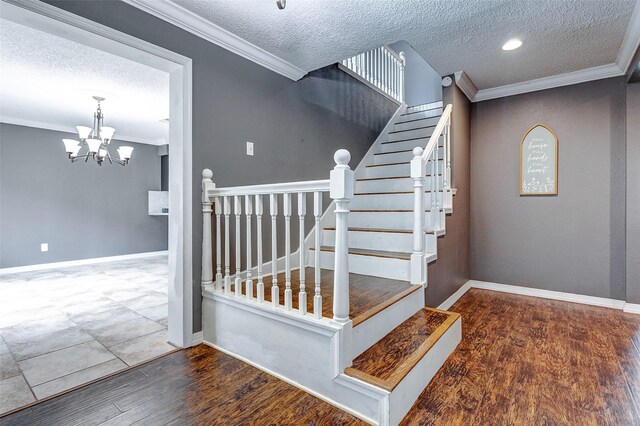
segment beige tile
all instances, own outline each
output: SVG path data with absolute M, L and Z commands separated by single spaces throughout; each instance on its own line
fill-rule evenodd
M 0 399 L 0 414 L 4 413 L 36 401 L 27 383 L 22 375 L 18 375 L 4 380 L 0 380 L 0 393 L 2 397 Z
M 135 365 L 176 349 L 173 346 L 167 343 L 167 334 L 166 329 L 158 332 L 151 334 L 132 340 L 112 346 L 108 349 L 129 365 Z
M 111 326 L 123 322 L 132 320 L 137 318 L 141 318 L 142 316 L 123 306 L 98 313 L 88 313 L 71 316 L 72 321 L 81 327 L 87 330 L 94 330 L 108 326 Z
M 9 347 L 14 357 L 17 361 L 21 361 L 30 358 L 48 353 L 93 340 L 90 335 L 79 327 L 71 327 L 66 329 L 43 334 L 26 341 L 9 343 Z
M 42 399 L 47 397 L 89 382 L 109 375 L 113 373 L 127 368 L 126 364 L 117 358 L 65 376 L 44 383 L 33 387 L 33 392 L 38 399 Z
M 116 357 L 97 341 L 91 341 L 42 355 L 19 362 L 18 363 L 25 377 L 30 385 L 35 386 L 72 373 L 100 364 L 115 358 Z
M 147 294 L 141 297 L 136 297 L 128 300 L 124 300 L 119 303 L 123 304 L 133 310 L 143 309 L 168 303 L 168 298 L 165 294 L 158 292 L 149 291 L 150 294 Z
M 8 344 L 12 342 L 28 341 L 49 332 L 57 331 L 72 327 L 76 324 L 70 321 L 66 315 L 59 313 L 59 315 L 53 317 L 36 319 L 37 320 L 25 321 L 7 328 L 0 329 L 0 334 Z
M 155 332 L 162 330 L 164 327 L 147 318 L 141 317 L 140 318 L 95 330 L 90 333 L 104 346 L 112 346 L 124 342 Z
M 154 321 L 159 321 L 168 317 L 168 304 L 159 305 L 147 308 L 136 310 L 136 312 Z

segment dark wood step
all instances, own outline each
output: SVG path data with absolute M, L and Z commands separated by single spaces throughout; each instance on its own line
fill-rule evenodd
M 355 358 L 351 367 L 345 369 L 345 374 L 382 388 L 391 392 L 455 322 L 461 316 L 457 313 L 430 308 L 424 308 L 401 324 L 359 356 Z
M 406 260 L 410 260 L 411 253 L 396 252 L 392 252 L 376 250 L 372 250 L 349 248 L 349 254 L 365 256 L 377 257 L 382 258 L 388 258 Z M 330 252 L 335 252 L 335 248 L 331 246 L 322 246 L 319 251 Z M 316 249 L 312 246 L 311 249 L 313 251 Z

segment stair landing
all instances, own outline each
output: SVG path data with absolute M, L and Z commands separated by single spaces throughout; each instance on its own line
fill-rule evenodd
M 412 285 L 408 282 L 351 273 L 349 273 L 350 318 L 354 327 L 396 302 L 410 294 L 421 289 L 421 285 Z M 331 318 L 333 307 L 333 270 L 321 269 L 321 294 L 323 299 L 322 312 L 323 317 Z M 307 295 L 307 312 L 313 313 L 313 300 L 315 288 L 314 268 L 306 267 L 305 272 L 305 287 Z M 291 281 L 293 308 L 298 310 L 299 304 L 300 272 L 296 269 L 291 271 Z M 263 277 L 265 301 L 271 302 L 272 275 Z M 280 296 L 279 297 L 280 304 L 284 305 L 285 273 L 279 273 L 277 277 Z M 253 276 L 254 296 L 257 279 Z M 243 281 L 242 290 L 245 295 L 245 286 Z M 234 290 L 232 282 L 232 293 Z

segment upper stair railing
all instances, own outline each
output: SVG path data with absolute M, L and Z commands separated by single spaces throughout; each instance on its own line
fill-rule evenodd
M 448 104 L 445 109 L 425 148 L 417 147 L 413 150 L 414 157 L 411 162 L 411 177 L 413 181 L 414 193 L 414 216 L 413 239 L 413 251 L 411 257 L 411 284 L 426 284 L 426 268 L 423 260 L 425 252 L 425 195 L 424 185 L 426 176 L 430 176 L 429 182 L 430 200 L 431 204 L 429 217 L 431 218 L 430 229 L 436 231 L 442 230 L 444 226 L 445 201 L 449 198 L 451 191 L 450 133 L 452 105 Z M 442 164 L 440 164 L 440 141 L 442 137 Z
M 405 83 L 404 72 L 406 62 L 404 52 L 397 53 L 387 46 L 383 46 L 341 61 L 340 65 L 348 72 L 357 78 L 361 79 L 392 99 L 400 104 L 404 104 L 405 96 Z
M 265 299 L 263 267 L 263 239 L 269 236 L 263 229 L 264 202 L 268 199 L 271 222 L 271 251 L 270 272 L 272 276 L 271 297 L 271 307 L 281 312 L 295 314 L 299 317 L 318 320 L 322 319 L 322 305 L 320 259 L 320 219 L 322 215 L 322 194 L 328 192 L 335 203 L 336 223 L 336 234 L 333 297 L 333 321 L 346 324 L 349 320 L 349 276 L 347 236 L 348 204 L 354 193 L 354 172 L 349 168 L 350 154 L 345 150 L 338 150 L 334 156 L 336 165 L 330 173 L 330 179 L 323 180 L 221 188 L 217 188 L 212 179 L 213 173 L 208 169 L 203 170 L 202 191 L 203 219 L 202 272 L 202 287 L 232 297 L 243 302 L 269 306 Z M 313 194 L 313 214 L 315 221 L 315 245 L 313 313 L 307 313 L 307 298 L 305 276 L 305 220 L 308 194 Z M 300 269 L 299 282 L 298 309 L 294 309 L 291 281 L 291 232 L 292 198 L 297 198 L 298 231 L 299 235 L 298 264 Z M 284 248 L 284 305 L 280 304 L 280 284 L 278 278 L 278 212 L 279 198 L 282 204 L 285 227 Z M 230 235 L 232 207 L 235 218 L 235 275 L 231 276 L 231 244 Z M 214 277 L 212 252 L 213 246 L 212 219 L 215 213 L 216 239 L 216 272 Z M 243 213 L 245 217 L 245 249 L 244 270 L 242 266 L 242 217 Z M 254 298 L 253 254 L 254 249 L 257 255 L 256 264 L 256 295 Z M 255 214 L 256 234 L 252 235 Z

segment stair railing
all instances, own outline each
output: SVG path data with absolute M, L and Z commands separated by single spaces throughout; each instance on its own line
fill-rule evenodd
M 411 257 L 411 283 L 426 285 L 426 266 L 424 261 L 425 247 L 425 235 L 426 227 L 425 218 L 425 198 L 424 186 L 426 177 L 429 176 L 430 212 L 429 216 L 430 220 L 429 226 L 431 230 L 438 231 L 443 229 L 445 208 L 444 203 L 451 192 L 450 132 L 451 122 L 452 105 L 448 104 L 445 109 L 425 148 L 418 147 L 414 148 L 411 163 L 411 177 L 413 181 L 414 195 L 413 251 Z M 440 161 L 440 148 L 442 148 L 442 165 Z M 439 146 L 442 138 L 442 147 Z
M 404 52 L 397 53 L 387 46 L 382 46 L 372 50 L 341 61 L 340 64 L 346 71 L 367 83 L 400 104 L 403 104 L 405 99 L 405 68 L 406 62 Z
M 271 219 L 271 307 L 279 311 L 296 314 L 320 320 L 322 315 L 320 244 L 319 224 L 322 213 L 322 194 L 328 192 L 335 203 L 336 223 L 336 240 L 334 257 L 333 321 L 344 323 L 349 322 L 349 277 L 347 233 L 348 227 L 348 204 L 354 193 L 354 172 L 349 168 L 350 153 L 342 148 L 333 155 L 336 165 L 330 173 L 330 179 L 322 180 L 220 188 L 216 188 L 211 170 L 205 168 L 202 173 L 203 238 L 202 253 L 202 287 L 245 302 L 269 306 L 265 299 L 263 257 L 263 240 L 269 237 L 263 228 L 264 201 L 269 200 L 268 213 Z M 308 193 L 313 193 L 313 214 L 316 226 L 315 243 L 313 314 L 307 313 L 306 272 L 306 252 L 304 244 L 307 197 Z M 293 197 L 297 198 L 297 207 L 299 243 L 298 251 L 299 279 L 298 309 L 293 309 L 293 293 L 291 283 L 291 222 Z M 282 200 L 285 227 L 284 280 L 284 305 L 280 305 L 280 290 L 278 278 L 278 240 L 277 229 L 279 200 Z M 231 249 L 230 232 L 232 210 L 235 217 L 235 275 L 231 275 Z M 213 247 L 212 214 L 215 214 L 216 274 L 213 274 Z M 242 266 L 242 232 L 241 221 L 243 213 L 245 217 L 245 251 L 244 270 Z M 256 272 L 256 298 L 253 291 L 254 272 Z M 254 248 L 257 255 L 255 269 L 252 258 Z M 256 236 L 251 233 L 255 214 Z

